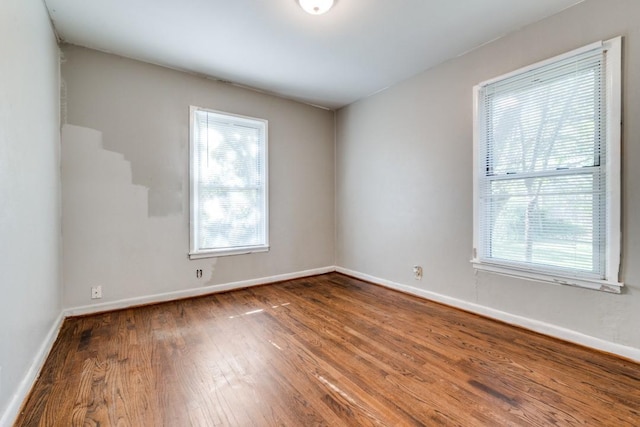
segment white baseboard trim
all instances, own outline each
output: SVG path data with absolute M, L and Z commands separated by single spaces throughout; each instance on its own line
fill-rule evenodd
M 537 320 L 505 312 L 474 303 L 390 281 L 341 267 L 335 267 L 337 272 L 423 298 L 484 316 L 539 333 L 601 351 L 617 355 L 640 363 L 640 349 L 622 345 L 594 337 L 572 330 Z
M 18 416 L 23 404 L 28 396 L 34 383 L 38 377 L 47 358 L 59 334 L 59 332 L 64 320 L 62 312 L 55 320 L 41 345 L 38 350 L 26 374 L 20 383 L 17 389 L 11 397 L 8 405 L 5 409 L 0 418 L 0 427 L 8 427 L 12 426 Z
M 291 273 L 233 282 L 228 283 L 164 293 L 132 298 L 97 304 L 68 308 L 63 311 L 64 317 L 78 316 L 92 314 L 143 305 L 159 303 L 174 300 L 199 296 L 237 289 L 273 283 L 288 280 L 323 274 L 335 271 L 334 265 L 325 267 Z

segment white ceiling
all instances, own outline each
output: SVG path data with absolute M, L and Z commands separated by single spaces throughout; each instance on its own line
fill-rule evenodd
M 45 0 L 56 31 L 62 41 L 232 82 L 308 103 L 331 108 L 344 106 L 517 29 L 556 13 L 583 0 L 336 0 L 335 7 L 323 16 L 307 15 L 294 0 Z

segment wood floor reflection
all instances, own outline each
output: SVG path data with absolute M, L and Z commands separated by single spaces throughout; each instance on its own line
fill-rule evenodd
M 56 343 L 16 425 L 25 426 L 273 426 L 459 425 L 464 426 L 579 425 L 640 426 L 640 365 L 337 274 L 329 274 L 168 303 L 66 320 Z

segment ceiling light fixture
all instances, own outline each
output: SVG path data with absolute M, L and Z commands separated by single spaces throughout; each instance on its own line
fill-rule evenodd
M 325 13 L 334 5 L 334 0 L 298 0 L 301 7 L 308 13 L 314 15 L 320 15 Z

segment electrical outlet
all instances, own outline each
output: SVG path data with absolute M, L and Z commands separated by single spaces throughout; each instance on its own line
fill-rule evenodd
M 414 279 L 417 280 L 421 280 L 423 275 L 423 270 L 421 266 L 415 266 L 413 267 Z
M 101 299 L 102 297 L 102 286 L 99 285 L 91 288 L 91 299 Z

